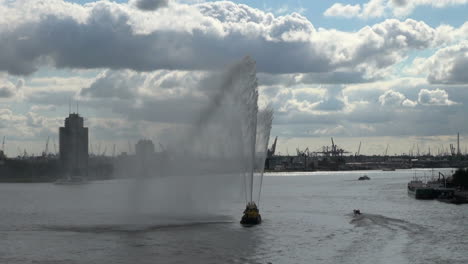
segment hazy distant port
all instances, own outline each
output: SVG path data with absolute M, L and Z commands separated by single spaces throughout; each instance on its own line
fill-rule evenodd
M 115 153 L 115 148 L 106 155 L 106 151 L 90 154 L 88 150 L 88 128 L 84 127 L 83 119 L 78 113 L 71 113 L 65 120 L 65 126 L 59 129 L 59 152 L 50 153 L 48 140 L 43 154 L 36 156 L 26 154 L 28 150 L 24 150 L 24 154 L 16 157 L 8 157 L 0 149 L 0 182 L 52 182 L 70 175 L 84 177 L 88 180 L 103 180 L 116 178 L 139 177 L 159 177 L 184 172 L 184 166 L 187 165 L 184 156 L 176 155 L 165 150 L 161 144 L 157 153 L 154 144 L 151 140 L 141 139 L 134 147 L 134 152 L 130 153 L 133 146 L 129 145 L 129 152 Z M 414 153 L 390 156 L 385 154 L 368 156 L 360 154 L 360 148 L 354 153 L 345 150 L 336 145 L 332 137 L 330 146 L 323 146 L 314 151 L 297 149 L 295 155 L 280 155 L 276 154 L 277 137 L 268 150 L 265 166 L 265 171 L 334 171 L 357 170 L 389 170 L 419 168 L 455 168 L 468 167 L 468 155 L 460 153 L 459 143 L 451 145 L 449 153 L 440 151 L 436 154 L 427 153 L 423 154 Z M 218 173 L 208 169 L 213 162 L 217 163 L 218 158 L 199 157 L 196 161 L 199 166 L 208 168 L 206 173 Z M 177 167 L 178 171 L 166 171 L 168 167 Z M 3 138 L 2 150 L 6 141 Z M 222 170 L 227 171 L 229 167 Z M 195 162 L 192 158 L 190 162 Z
M 364 155 L 360 154 L 360 144 L 357 152 L 351 152 L 343 149 L 336 145 L 332 137 L 330 146 L 323 146 L 314 151 L 310 151 L 308 147 L 303 150 L 296 149 L 296 155 L 276 155 L 276 148 L 277 140 L 276 138 L 271 147 L 269 148 L 265 166 L 265 171 L 334 171 L 357 170 L 389 170 L 419 168 L 453 168 L 468 167 L 468 155 L 461 153 L 459 146 L 459 136 L 456 148 L 454 143 L 450 145 L 450 150 L 448 153 L 440 151 L 435 155 L 429 152 L 424 154 L 419 154 L 419 150 L 413 153 L 391 156 L 387 155 L 388 145 L 384 155 Z

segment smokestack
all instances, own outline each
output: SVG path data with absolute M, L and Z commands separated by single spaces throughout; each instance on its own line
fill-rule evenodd
M 460 140 L 459 133 L 457 133 L 457 155 L 461 155 L 460 148 Z

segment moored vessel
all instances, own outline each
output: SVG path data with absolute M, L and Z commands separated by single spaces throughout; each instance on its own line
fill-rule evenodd
M 407 187 L 409 195 L 413 196 L 417 199 L 432 199 L 436 198 L 436 194 L 433 188 L 429 187 L 421 181 L 419 180 L 413 180 L 409 182 Z

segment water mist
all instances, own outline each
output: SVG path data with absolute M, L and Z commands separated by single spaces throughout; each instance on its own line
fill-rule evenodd
M 206 217 L 213 215 L 233 200 L 239 200 L 244 196 L 246 203 L 259 202 L 265 161 L 273 114 L 272 109 L 258 110 L 258 93 L 255 63 L 249 56 L 239 62 L 232 65 L 225 70 L 211 75 L 207 78 L 205 90 L 208 98 L 207 103 L 192 122 L 170 133 L 170 138 L 165 138 L 162 144 L 166 146 L 164 153 L 165 160 L 158 167 L 154 173 L 156 177 L 137 177 L 134 188 L 131 188 L 131 206 L 141 211 L 146 209 L 142 200 L 151 200 L 149 206 L 165 216 L 193 218 L 200 216 Z

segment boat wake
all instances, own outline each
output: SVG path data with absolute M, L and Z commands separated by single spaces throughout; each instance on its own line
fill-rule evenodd
M 175 221 L 172 223 L 146 224 L 120 224 L 98 225 L 56 225 L 42 226 L 43 229 L 54 231 L 63 232 L 88 233 L 98 234 L 101 233 L 141 233 L 154 232 L 163 230 L 176 229 L 193 228 L 216 225 L 228 224 L 237 222 L 231 219 L 222 219 L 218 220 L 209 220 L 205 221 L 199 220 L 190 222 L 188 221 Z
M 368 256 L 366 263 L 387 263 L 386 260 L 390 263 L 466 263 L 466 256 L 459 254 L 447 254 L 447 252 L 463 252 L 458 249 L 467 245 L 465 244 L 450 243 L 455 239 L 462 242 L 463 232 L 448 230 L 443 231 L 433 227 L 428 227 L 413 223 L 404 220 L 373 214 L 363 214 L 355 216 L 350 214 L 351 219 L 350 222 L 355 228 L 353 228 L 353 238 L 351 244 L 343 252 L 339 257 L 345 263 L 353 263 L 362 255 Z
M 409 245 L 413 243 L 427 232 L 427 228 L 423 226 L 399 219 L 388 217 L 381 215 L 363 213 L 359 215 L 349 214 L 348 217 L 352 218 L 349 223 L 354 226 L 353 230 L 342 239 L 346 241 L 344 248 L 340 249 L 334 259 L 335 263 L 387 263 L 385 260 L 393 260 L 389 263 L 413 263 L 410 255 L 407 249 Z
M 381 215 L 371 214 L 361 214 L 355 216 L 351 214 L 352 218 L 353 217 L 350 223 L 357 227 L 379 227 L 393 231 L 399 231 L 399 230 L 407 232 L 410 234 L 419 234 L 423 233 L 426 229 L 425 227 L 400 219 L 392 218 Z

